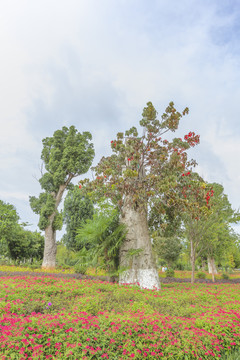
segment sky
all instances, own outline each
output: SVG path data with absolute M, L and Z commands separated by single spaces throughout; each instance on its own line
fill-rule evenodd
M 38 196 L 41 190 L 38 180 L 41 176 L 41 163 L 42 139 L 53 135 L 54 131 L 73 124 L 80 132 L 91 131 L 96 154 L 93 165 L 97 163 L 103 155 L 111 154 L 110 142 L 118 132 L 138 125 L 141 118 L 142 110 L 148 101 L 152 101 L 160 116 L 170 101 L 174 102 L 177 109 L 182 111 L 187 105 L 191 111 L 188 116 L 184 117 L 176 135 L 180 137 L 192 130 L 200 136 L 200 144 L 189 153 L 198 163 L 197 171 L 206 181 L 221 183 L 234 209 L 240 208 L 240 17 L 240 0 L 98 0 L 43 0 L 39 1 L 25 0 L 0 1 L 0 80 L 0 199 L 14 205 L 22 221 L 30 223 L 32 231 L 37 229 L 38 216 L 33 213 L 29 204 L 29 195 Z M 235 230 L 240 233 L 240 226 L 235 226 Z

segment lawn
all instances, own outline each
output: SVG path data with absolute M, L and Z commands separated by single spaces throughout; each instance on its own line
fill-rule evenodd
M 80 280 L 50 276 L 19 276 L 0 277 L 0 359 L 71 359 L 146 359 L 210 359 L 225 358 L 226 354 L 236 351 L 240 345 L 240 284 L 198 284 L 192 285 L 184 283 L 163 284 L 162 291 L 140 289 L 136 286 L 120 286 L 116 284 L 95 280 Z

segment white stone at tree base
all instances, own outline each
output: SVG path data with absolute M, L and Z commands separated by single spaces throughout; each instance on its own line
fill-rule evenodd
M 158 274 L 157 270 L 153 268 L 154 269 L 144 269 L 132 270 L 134 269 L 124 271 L 119 277 L 119 284 L 139 284 L 141 288 L 154 289 L 160 289 L 160 283 Z

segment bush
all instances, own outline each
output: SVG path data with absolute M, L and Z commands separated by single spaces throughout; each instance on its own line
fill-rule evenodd
M 80 263 L 77 263 L 74 267 L 74 269 L 75 273 L 84 274 L 82 275 L 86 274 L 87 268 L 88 267 Z
M 34 270 L 37 269 L 41 269 L 42 265 L 42 261 L 38 261 L 34 260 L 33 262 L 29 264 L 25 263 L 26 264 L 21 265 L 21 267 L 26 267 Z
M 206 273 L 200 271 L 196 274 L 196 278 L 201 279 L 206 279 Z
M 229 275 L 226 273 L 222 273 L 221 278 L 221 279 L 228 280 L 229 279 Z
M 166 277 L 175 277 L 175 275 L 174 270 L 170 268 L 171 269 L 167 269 L 165 273 L 166 275 Z

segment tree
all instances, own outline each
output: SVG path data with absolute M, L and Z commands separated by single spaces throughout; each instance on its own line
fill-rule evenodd
M 54 268 L 56 264 L 56 253 L 57 249 L 56 240 L 56 230 L 61 229 L 62 225 L 62 215 L 58 212 L 58 207 L 62 199 L 64 191 L 68 188 L 73 178 L 87 172 L 92 162 L 94 154 L 93 144 L 89 141 L 93 138 L 89 132 L 79 133 L 73 125 L 70 128 L 64 127 L 60 130 L 55 131 L 52 137 L 43 138 L 43 148 L 41 156 L 46 171 L 39 180 L 41 186 L 44 191 L 38 197 L 30 196 L 30 205 L 33 211 L 41 216 L 38 225 L 40 229 L 45 231 L 45 237 L 44 254 L 42 268 Z
M 166 262 L 169 269 L 174 266 L 173 265 L 177 260 L 181 252 L 182 246 L 182 236 L 183 238 L 182 221 L 181 212 L 179 208 L 175 206 L 163 206 L 162 213 L 159 213 L 155 207 L 151 207 L 150 203 L 150 208 L 148 221 L 152 239 L 153 239 L 153 246 L 154 250 L 158 257 Z
M 73 189 L 69 190 L 65 199 L 64 202 L 63 221 L 66 225 L 66 232 L 63 237 L 63 241 L 66 245 L 68 249 L 76 250 L 80 250 L 76 242 L 76 231 L 85 223 L 87 219 L 91 219 L 93 217 L 94 209 L 93 203 L 89 197 L 82 191 L 82 189 L 77 186 L 74 186 Z
M 230 223 L 239 221 L 239 213 L 232 209 L 227 197 L 223 192 L 223 188 L 219 183 L 207 184 L 197 173 L 193 173 L 189 176 L 184 178 L 185 184 L 183 188 L 183 195 L 186 200 L 185 209 L 183 217 L 186 232 L 186 236 L 190 246 L 190 256 L 192 267 L 192 273 L 191 282 L 194 283 L 194 277 L 195 263 L 198 256 L 204 256 L 208 258 L 208 262 L 211 269 L 215 269 L 215 263 L 214 258 L 219 257 L 221 253 L 226 252 L 226 249 L 231 245 L 233 237 L 232 238 Z M 212 271 L 212 279 L 214 282 L 214 271 Z
M 15 228 L 10 239 L 8 241 L 8 248 L 11 259 L 21 261 L 28 259 L 33 260 L 33 259 L 40 260 L 43 258 L 44 241 L 44 237 L 40 233 L 36 231 L 34 232 L 26 230 L 19 225 L 19 226 Z
M 159 278 L 152 252 L 152 247 L 149 234 L 147 215 L 147 206 L 151 198 L 152 205 L 161 213 L 163 205 L 170 206 L 177 204 L 179 197 L 177 191 L 182 172 L 193 166 L 196 162 L 187 160 L 186 150 L 195 145 L 199 142 L 199 136 L 192 132 L 186 135 L 184 139 L 176 138 L 169 140 L 162 138 L 166 133 L 177 130 L 181 117 L 189 112 L 187 108 L 181 113 L 177 112 L 172 101 L 168 106 L 159 121 L 157 117 L 157 112 L 150 101 L 143 111 L 143 117 L 139 124 L 143 129 L 143 136 L 139 135 L 137 129 L 133 127 L 124 133 L 118 133 L 116 139 L 111 141 L 112 155 L 108 157 L 103 157 L 95 168 L 96 179 L 91 184 L 91 189 L 96 191 L 99 197 L 104 196 L 109 199 L 120 208 L 120 222 L 125 225 L 128 231 L 126 238 L 120 249 L 120 262 L 127 270 L 120 275 L 120 283 L 139 283 L 141 287 L 151 288 L 160 287 Z M 139 251 L 130 258 L 128 254 L 137 249 Z
M 205 245 L 206 250 L 205 250 L 208 260 L 209 268 L 211 269 L 212 279 L 214 281 L 215 260 L 218 259 L 220 260 L 228 251 L 232 246 L 236 240 L 234 233 L 230 224 L 239 222 L 240 218 L 240 213 L 233 210 L 226 194 L 224 194 L 224 189 L 222 185 L 215 183 L 209 185 L 213 188 L 214 195 L 211 200 L 211 211 L 208 217 L 205 221 L 205 231 L 202 236 L 202 240 Z
M 1 255 L 7 256 L 9 252 L 8 247 L 8 241 L 11 239 L 13 234 L 15 230 L 18 226 L 19 217 L 16 210 L 14 206 L 8 203 L 6 203 L 1 200 L 0 201 L 0 251 Z
M 182 245 L 180 240 L 178 237 L 174 237 L 170 238 L 157 236 L 155 237 L 154 238 L 154 248 L 159 258 L 165 260 L 167 264 L 168 268 L 172 268 L 174 263 L 178 260 L 180 254 L 182 249 Z
M 2 256 L 9 257 L 14 260 L 19 260 L 28 259 L 32 258 L 41 259 L 43 254 L 43 238 L 41 234 L 35 231 L 35 232 L 30 231 L 24 229 L 22 224 L 18 223 L 20 219 L 14 206 L 10 204 L 4 202 L 0 200 L 0 252 Z
M 203 240 L 203 238 L 207 228 L 207 220 L 210 214 L 211 208 L 211 199 L 214 192 L 210 184 L 208 184 L 196 173 L 192 172 L 188 172 L 182 175 L 182 184 L 184 185 L 182 189 L 182 195 L 183 199 L 182 216 L 185 228 L 185 235 L 188 241 L 190 248 L 190 257 L 192 269 L 191 280 L 192 285 L 195 280 L 195 266 L 197 257 L 205 250 L 206 246 Z
M 119 268 L 119 249 L 126 235 L 126 230 L 124 225 L 119 223 L 119 210 L 107 203 L 102 203 L 91 219 L 87 219 L 84 225 L 80 228 L 77 231 L 76 241 L 82 249 L 79 253 L 81 265 L 86 268 L 90 266 L 103 269 L 110 275 L 116 275 L 117 271 Z

